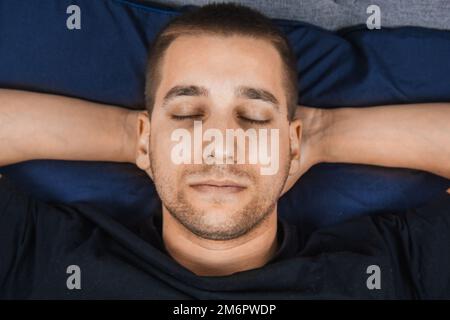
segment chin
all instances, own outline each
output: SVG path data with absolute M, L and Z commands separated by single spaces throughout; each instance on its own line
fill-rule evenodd
M 225 212 L 222 210 L 213 210 L 204 215 L 203 220 L 205 223 L 212 224 L 222 224 L 226 223 L 228 224 L 237 220 L 238 217 L 230 212 L 231 211 Z
M 195 210 L 197 217 L 187 224 L 192 224 L 187 228 L 189 229 L 198 236 L 206 239 L 215 240 L 229 240 L 234 239 L 246 233 L 250 229 L 246 227 L 251 222 L 246 220 L 245 214 L 242 212 L 243 208 L 239 207 L 239 208 L 232 207 L 212 208 L 209 206 L 206 208 L 201 208 L 196 207 Z
M 221 223 L 217 224 L 210 224 L 202 225 L 202 227 L 196 230 L 196 234 L 200 237 L 205 239 L 214 240 L 231 240 L 239 237 L 245 233 L 240 226 L 234 225 L 227 226 L 226 228 L 224 227 L 225 223 Z

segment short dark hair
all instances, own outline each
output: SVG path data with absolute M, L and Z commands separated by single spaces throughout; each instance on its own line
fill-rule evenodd
M 146 108 L 151 114 L 155 101 L 156 90 L 161 80 L 161 62 L 168 47 L 177 37 L 184 35 L 193 35 L 206 34 L 224 36 L 240 35 L 258 39 L 267 40 L 273 45 L 279 54 L 284 67 L 283 79 L 286 92 L 286 97 L 288 112 L 288 119 L 292 121 L 297 104 L 298 92 L 296 62 L 295 55 L 286 37 L 273 23 L 270 19 L 254 9 L 242 5 L 231 3 L 213 3 L 185 12 L 168 23 L 158 34 L 151 46 L 148 59 L 146 81 L 145 96 Z

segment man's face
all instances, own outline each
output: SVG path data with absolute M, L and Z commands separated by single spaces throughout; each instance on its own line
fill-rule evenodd
M 194 234 L 207 239 L 225 240 L 239 237 L 253 228 L 274 210 L 289 171 L 290 163 L 290 133 L 287 112 L 285 90 L 283 86 L 283 65 L 276 49 L 267 41 L 238 36 L 226 37 L 204 35 L 200 36 L 181 36 L 172 43 L 165 53 L 161 66 L 161 81 L 157 90 L 151 119 L 150 146 L 151 175 L 163 204 L 170 214 Z M 276 157 L 280 163 L 273 174 L 261 174 L 262 162 L 249 163 L 249 138 L 244 149 L 235 142 L 232 148 L 212 149 L 211 153 L 204 148 L 214 140 L 205 141 L 201 136 L 200 146 L 195 140 L 194 121 L 201 121 L 203 134 L 209 129 L 218 129 L 223 135 L 225 144 L 226 129 L 258 130 L 267 128 L 266 145 L 269 155 L 271 150 L 276 150 L 277 154 L 270 154 L 272 161 Z M 180 163 L 174 160 L 174 150 L 179 150 L 180 140 L 174 141 L 174 132 L 190 133 L 192 138 L 190 145 L 184 141 L 184 146 L 188 146 L 190 162 Z M 238 152 L 245 153 L 245 162 L 237 162 Z M 217 161 L 220 157 L 224 163 L 209 164 L 204 160 Z M 270 136 L 271 128 L 278 132 L 278 137 Z M 202 163 L 195 163 L 195 159 L 201 159 Z M 277 143 L 278 149 L 273 148 Z

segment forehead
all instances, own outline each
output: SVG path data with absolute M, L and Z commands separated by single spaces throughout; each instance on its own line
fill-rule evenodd
M 285 102 L 283 84 L 282 61 L 276 49 L 268 40 L 258 39 L 242 36 L 231 36 L 201 35 L 197 36 L 183 35 L 174 40 L 165 52 L 161 67 L 161 81 L 157 92 L 159 96 L 175 85 L 195 85 L 207 87 L 213 94 L 215 90 L 231 90 L 240 85 L 257 87 L 269 90 L 278 98 L 280 102 Z

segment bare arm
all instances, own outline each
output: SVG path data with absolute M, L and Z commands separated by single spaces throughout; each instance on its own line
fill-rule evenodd
M 135 117 L 137 112 L 113 106 L 108 106 L 77 99 L 53 95 L 36 93 L 14 90 L 0 89 L 0 166 L 33 159 L 87 160 L 98 161 L 134 162 L 134 139 L 130 138 L 135 130 Z
M 289 178 L 287 189 L 307 170 L 313 165 L 322 162 L 351 163 L 367 164 L 391 167 L 409 168 L 427 171 L 450 179 L 450 103 L 432 103 L 419 105 L 415 104 L 361 108 L 318 109 L 299 106 L 296 114 L 303 122 L 302 155 L 301 165 L 302 169 L 295 178 Z
M 408 105 L 355 109 L 339 109 L 331 110 L 331 123 L 328 127 L 323 137 L 325 145 L 322 157 L 327 162 L 346 162 L 370 164 L 391 167 L 399 167 L 424 170 L 450 179 L 450 104 L 439 104 L 417 105 Z

